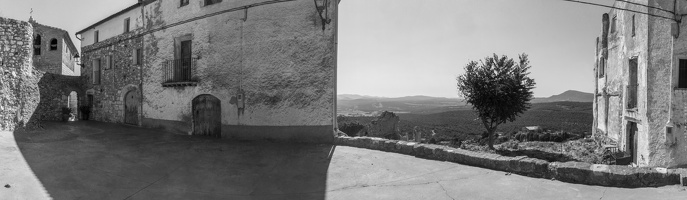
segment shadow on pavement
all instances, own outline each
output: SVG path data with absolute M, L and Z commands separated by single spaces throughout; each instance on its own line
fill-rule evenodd
M 325 199 L 327 172 L 335 146 L 331 145 L 274 143 L 270 142 L 234 141 L 183 135 L 175 135 L 154 130 L 115 124 L 87 121 L 76 122 L 43 122 L 44 129 L 31 131 L 14 131 L 14 138 L 19 149 L 30 169 L 40 181 L 51 197 L 57 199 Z

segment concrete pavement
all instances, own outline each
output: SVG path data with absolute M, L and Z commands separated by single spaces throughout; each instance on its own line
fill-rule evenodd
M 67 123 L 51 122 L 45 124 L 46 129 L 42 131 L 20 132 L 0 132 L 0 199 L 257 199 L 687 199 L 685 188 L 678 186 L 632 189 L 581 185 L 527 177 L 447 162 L 420 159 L 411 156 L 343 146 L 219 140 L 209 138 L 170 134 L 155 130 L 98 122 L 75 122 Z

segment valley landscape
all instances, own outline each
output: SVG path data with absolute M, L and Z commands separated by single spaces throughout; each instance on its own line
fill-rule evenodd
M 398 128 L 401 133 L 412 132 L 412 127 L 417 126 L 424 132 L 435 131 L 443 138 L 447 139 L 457 137 L 464 138 L 472 136 L 479 136 L 485 129 L 470 106 L 460 99 L 438 97 L 416 96 L 393 98 L 376 97 L 357 95 L 339 95 L 337 108 L 339 117 L 338 124 L 350 123 L 369 124 L 379 112 L 388 111 L 396 113 L 400 118 Z M 508 133 L 515 132 L 526 126 L 538 126 L 553 131 L 560 131 L 586 135 L 591 131 L 593 118 L 593 94 L 569 90 L 558 95 L 542 98 L 535 98 L 532 102 L 532 107 L 514 121 L 499 126 L 497 132 Z

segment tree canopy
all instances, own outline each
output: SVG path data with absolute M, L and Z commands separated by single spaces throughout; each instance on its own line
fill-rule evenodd
M 494 55 L 478 62 L 472 60 L 464 67 L 465 73 L 457 77 L 457 86 L 461 96 L 465 99 L 467 103 L 471 104 L 482 122 L 489 136 L 489 147 L 493 149 L 494 132 L 499 125 L 509 121 L 514 121 L 519 115 L 523 113 L 531 107 L 530 101 L 533 99 L 533 91 L 536 82 L 528 76 L 530 67 L 528 58 L 526 54 L 520 54 L 518 63 L 504 55 L 500 56 L 493 54 Z

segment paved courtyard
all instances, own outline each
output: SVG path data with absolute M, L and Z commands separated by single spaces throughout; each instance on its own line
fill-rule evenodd
M 685 188 L 678 186 L 630 189 L 582 185 L 522 176 L 446 162 L 421 159 L 405 155 L 342 146 L 220 140 L 209 138 L 170 134 L 155 130 L 98 122 L 73 122 L 67 123 L 51 122 L 45 124 L 45 130 L 28 132 L 0 132 L 0 187 L 0 199 L 247 199 L 624 199 L 687 199 Z

